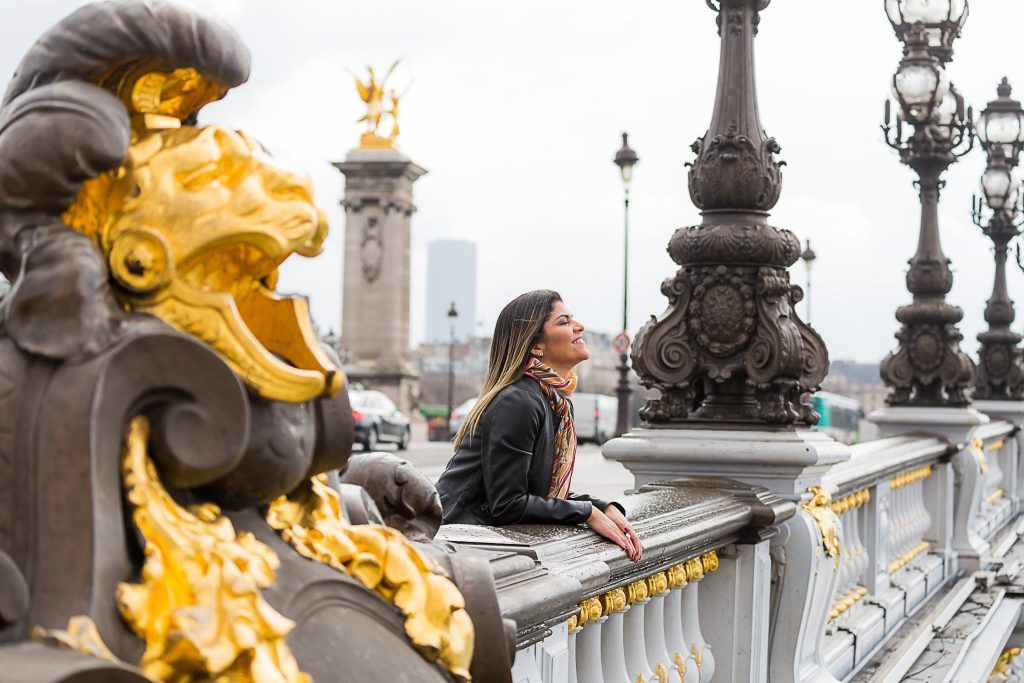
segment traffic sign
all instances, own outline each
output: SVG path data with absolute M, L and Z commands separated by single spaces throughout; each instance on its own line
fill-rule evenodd
M 619 333 L 612 339 L 611 344 L 612 348 L 617 354 L 624 355 L 628 353 L 630 346 L 630 339 L 627 333 L 623 331 Z

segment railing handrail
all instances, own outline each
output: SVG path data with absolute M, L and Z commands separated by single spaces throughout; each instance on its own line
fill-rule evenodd
M 943 438 L 925 434 L 908 434 L 856 444 L 850 447 L 851 455 L 850 459 L 833 467 L 824 478 L 826 485 L 835 490 L 834 498 L 850 492 L 870 486 L 899 472 L 946 460 L 956 452 L 957 447 Z
M 459 552 L 478 553 L 489 559 L 495 576 L 502 615 L 517 622 L 517 647 L 525 647 L 544 637 L 544 630 L 567 619 L 581 602 L 644 579 L 742 539 L 755 540 L 769 528 L 791 518 L 797 506 L 762 489 L 719 478 L 691 478 L 649 485 L 641 492 L 620 500 L 645 547 L 642 562 L 633 564 L 621 549 L 584 526 L 554 525 L 514 525 L 502 527 L 459 525 L 443 525 L 434 540 L 458 546 Z

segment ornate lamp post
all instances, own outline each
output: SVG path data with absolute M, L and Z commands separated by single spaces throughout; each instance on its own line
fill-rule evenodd
M 800 255 L 801 260 L 804 262 L 807 278 L 806 306 L 807 324 L 811 326 L 812 322 L 811 295 L 811 270 L 813 262 L 817 257 L 815 253 L 811 248 L 809 238 L 805 243 L 805 249 Z
M 907 36 L 915 25 L 924 29 L 929 53 L 936 57 L 943 65 L 951 61 L 953 54 L 952 43 L 959 35 L 968 15 L 968 0 L 885 0 L 885 9 L 888 17 L 899 40 L 906 42 Z
M 637 154 L 628 145 L 628 133 L 622 132 L 622 146 L 615 155 L 614 162 L 619 168 L 624 188 L 624 259 L 623 282 L 623 317 L 621 337 L 623 344 L 620 355 L 619 380 L 617 388 L 618 406 L 616 436 L 622 435 L 629 429 L 631 404 L 630 406 L 631 390 L 629 384 L 629 367 L 627 362 L 628 346 L 628 278 L 629 256 L 629 190 L 633 168 L 639 160 Z
M 990 328 L 977 336 L 981 345 L 978 370 L 975 379 L 973 398 L 980 400 L 1024 400 L 1024 369 L 1021 364 L 1020 335 L 1009 329 L 1015 317 L 1013 302 L 1008 295 L 1005 268 L 1009 243 L 1018 235 L 1022 224 L 1020 182 L 1013 174 L 1024 140 L 1024 110 L 1019 102 L 1010 97 L 1011 88 L 1005 77 L 997 89 L 998 98 L 989 103 L 979 117 L 977 128 L 978 137 L 986 153 L 987 166 L 981 180 L 982 197 L 973 202 L 972 213 L 974 222 L 994 244 L 995 276 L 992 294 L 986 305 L 985 316 Z
M 898 103 L 895 128 L 890 127 L 890 102 L 886 102 L 883 129 L 888 144 L 899 152 L 900 160 L 918 174 L 921 209 L 919 240 L 906 277 L 907 288 L 913 295 L 913 302 L 898 309 L 895 316 L 902 325 L 896 336 L 900 345 L 882 361 L 880 375 L 891 391 L 887 401 L 892 406 L 966 406 L 968 402 L 964 392 L 973 377 L 973 364 L 959 346 L 962 337 L 955 325 L 962 319 L 962 310 L 944 301 L 953 281 L 948 259 L 941 249 L 938 225 L 938 204 L 942 173 L 959 157 L 971 150 L 973 139 L 970 109 L 965 117 L 963 100 L 950 83 L 940 60 L 932 51 L 943 52 L 947 47 L 933 45 L 935 32 L 927 24 L 917 23 L 896 30 L 905 42 L 904 56 L 893 78 L 893 91 Z M 937 0 L 928 6 L 953 5 L 959 0 Z M 900 7 L 920 6 L 918 0 L 900 0 Z
M 821 337 L 797 317 L 794 306 L 803 297 L 800 288 L 790 284 L 787 268 L 799 259 L 800 243 L 793 233 L 768 225 L 768 213 L 778 200 L 781 189 L 780 162 L 773 157 L 781 147 L 764 132 L 759 117 L 754 79 L 753 42 L 761 12 L 770 0 L 721 0 L 718 4 L 707 2 L 717 12 L 721 47 L 716 99 L 709 131 L 691 147 L 697 155 L 689 174 L 689 195 L 702 214 L 702 224 L 678 229 L 669 243 L 669 253 L 681 269 L 661 286 L 670 303 L 665 313 L 647 323 L 638 334 L 632 352 L 633 366 L 646 386 L 659 388 L 662 397 L 647 401 L 640 414 L 649 424 L 706 421 L 780 425 L 813 424 L 818 418 L 810 407 L 800 403 L 801 394 L 816 389 L 828 369 L 827 351 Z
M 454 359 L 455 327 L 458 316 L 454 301 L 453 300 L 447 313 L 450 333 L 449 344 L 448 382 L 447 393 L 446 432 L 451 437 L 451 418 L 454 402 Z

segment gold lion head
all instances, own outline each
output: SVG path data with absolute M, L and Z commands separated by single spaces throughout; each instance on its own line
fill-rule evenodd
M 220 126 L 186 125 L 199 107 L 223 94 L 190 68 L 168 72 L 148 71 L 139 75 L 119 75 L 115 89 L 128 108 L 133 124 L 132 142 L 124 165 L 86 181 L 63 218 L 68 225 L 91 238 L 105 256 L 119 300 L 126 309 L 151 313 L 176 329 L 200 339 L 217 351 L 254 392 L 268 399 L 297 402 L 335 393 L 342 385 L 342 376 L 317 344 L 305 298 L 278 296 L 275 292 L 279 265 L 294 252 L 309 257 L 319 254 L 328 229 L 324 214 L 314 203 L 309 178 L 280 166 L 247 134 Z

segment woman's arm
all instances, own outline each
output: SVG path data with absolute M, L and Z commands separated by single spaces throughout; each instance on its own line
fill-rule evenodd
M 481 453 L 484 491 L 491 516 L 499 524 L 534 523 L 579 524 L 589 521 L 593 505 L 589 500 L 563 500 L 528 493 L 528 479 L 535 443 L 543 424 L 545 406 L 527 394 L 515 390 L 503 392 L 489 407 L 480 427 Z

